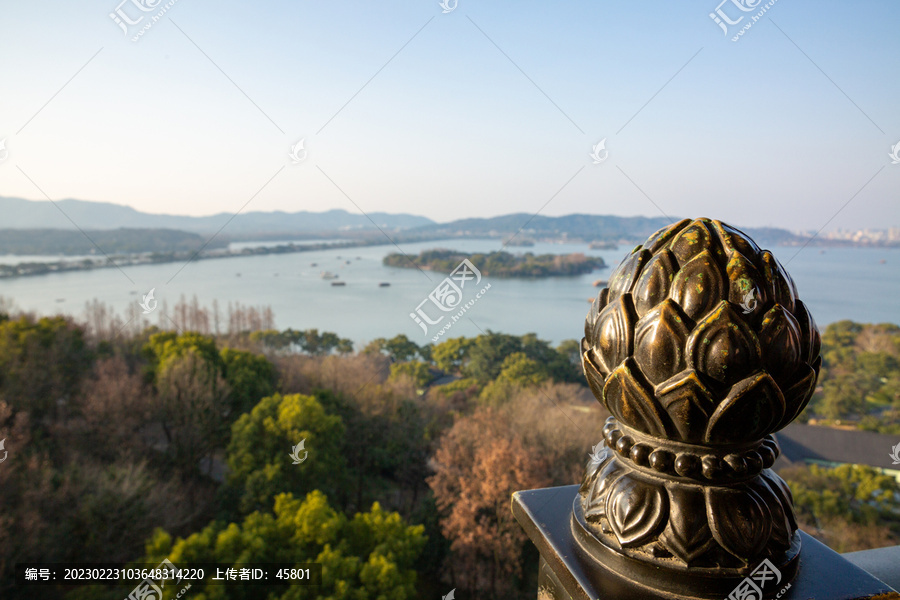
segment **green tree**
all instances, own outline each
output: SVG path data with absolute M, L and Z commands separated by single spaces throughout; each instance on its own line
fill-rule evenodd
M 168 443 L 167 452 L 177 466 L 187 471 L 197 469 L 201 460 L 226 441 L 230 421 L 229 387 L 222 375 L 217 354 L 212 362 L 201 350 L 188 346 L 183 351 L 168 353 L 157 368 L 156 383 L 159 402 L 159 418 Z
M 272 329 L 264 330 L 254 331 L 249 334 L 250 341 L 263 347 L 277 351 L 283 350 L 291 344 L 291 340 L 286 332 L 282 332 Z
M 239 509 L 245 513 L 268 506 L 277 494 L 287 492 L 303 495 L 317 488 L 334 494 L 342 487 L 345 465 L 341 451 L 344 427 L 339 416 L 328 414 L 316 397 L 297 394 L 284 396 L 275 394 L 264 398 L 247 414 L 242 415 L 234 424 L 227 452 L 227 461 L 230 468 L 227 484 L 231 496 L 237 498 Z M 292 449 L 303 441 L 305 447 L 296 455 L 303 461 L 294 465 L 291 456 Z
M 522 342 L 520 337 L 489 331 L 485 334 L 477 336 L 468 352 L 468 362 L 463 370 L 465 376 L 472 377 L 484 382 L 495 379 L 499 374 L 502 368 L 503 361 L 511 354 L 522 351 Z
M 414 505 L 427 473 L 427 442 L 425 438 L 425 424 L 420 403 L 410 400 L 407 393 L 393 385 L 371 385 L 355 394 L 341 395 L 322 390 L 316 391 L 316 396 L 328 413 L 340 416 L 346 430 L 340 452 L 346 463 L 344 473 L 346 480 L 339 493 L 332 496 L 336 503 L 344 509 L 360 510 L 374 499 L 396 491 L 408 492 L 410 506 Z
M 851 374 L 830 378 L 823 383 L 822 396 L 819 405 L 819 413 L 829 419 L 840 419 L 859 414 L 865 410 L 865 396 L 867 392 L 864 377 L 857 375 Z
M 546 381 L 550 378 L 547 368 L 542 364 L 530 358 L 524 352 L 516 352 L 506 357 L 502 363 L 500 373 L 495 380 L 489 383 L 483 390 L 480 397 L 481 401 L 486 404 L 498 405 L 507 401 L 516 390 L 523 388 L 536 386 Z
M 409 377 L 414 383 L 417 389 L 421 389 L 427 386 L 434 378 L 428 364 L 418 361 L 409 361 L 390 364 L 391 373 L 388 380 L 397 381 L 403 376 Z
M 816 523 L 838 518 L 862 525 L 887 524 L 897 527 L 900 523 L 900 485 L 893 477 L 883 474 L 871 467 L 847 464 L 832 468 L 815 465 L 786 468 L 780 473 L 792 490 L 795 508 L 800 518 Z
M 432 353 L 432 359 L 438 368 L 448 373 L 456 373 L 461 371 L 467 364 L 469 357 L 469 351 L 473 343 L 472 338 L 461 337 L 446 340 L 433 348 Z
M 274 366 L 266 357 L 245 351 L 225 348 L 220 353 L 224 368 L 226 381 L 229 385 L 231 390 L 231 406 L 235 415 L 248 412 L 264 397 L 272 394 L 275 390 L 276 371 Z
M 196 586 L 190 596 L 206 600 L 248 600 L 259 597 L 262 590 L 272 600 L 410 600 L 415 597 L 416 573 L 413 566 L 425 543 L 422 526 L 408 526 L 397 513 L 387 513 L 375 502 L 370 511 L 348 518 L 331 507 L 322 493 L 314 490 L 301 500 L 290 494 L 280 494 L 274 500 L 274 514 L 255 512 L 236 523 L 213 522 L 201 531 L 186 538 L 174 540 L 167 532 L 159 529 L 148 542 L 145 562 L 156 564 L 166 558 L 178 566 L 202 563 L 322 563 L 322 586 L 287 586 L 280 588 L 255 588 L 251 586 Z
M 89 371 L 93 358 L 86 343 L 83 330 L 64 317 L 46 317 L 36 320 L 26 315 L 16 319 L 0 318 L 0 401 L 5 401 L 15 410 L 28 410 L 37 421 L 43 416 L 52 416 L 60 399 L 69 399 L 75 392 L 83 376 Z
M 191 353 L 208 364 L 209 368 L 219 369 L 220 374 L 224 374 L 224 367 L 214 338 L 194 332 L 177 333 L 167 331 L 151 335 L 143 350 L 144 355 L 148 360 L 151 377 L 155 377 L 158 373 L 161 365 L 168 360 Z
M 582 361 L 582 354 L 580 342 L 574 339 L 563 340 L 557 347 L 557 351 L 562 355 L 568 359 L 571 364 L 577 367 L 580 373 Z
M 404 334 L 400 334 L 390 339 L 377 338 L 368 344 L 363 352 L 374 354 L 381 353 L 390 357 L 393 362 L 405 362 L 410 361 L 418 357 L 424 357 L 422 350 L 416 343 L 412 341 Z
M 814 395 L 804 415 L 855 421 L 862 428 L 888 433 L 900 432 L 900 326 L 889 324 L 861 324 L 850 321 L 841 321 L 829 325 L 823 334 L 821 354 L 823 363 L 819 378 L 820 389 Z

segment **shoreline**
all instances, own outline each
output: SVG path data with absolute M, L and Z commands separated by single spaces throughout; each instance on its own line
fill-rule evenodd
M 413 236 L 392 240 L 370 239 L 349 239 L 337 242 L 302 244 L 291 243 L 274 246 L 262 246 L 234 251 L 203 251 L 162 253 L 152 252 L 104 257 L 83 258 L 69 261 L 64 257 L 58 261 L 24 262 L 13 264 L 0 264 L 0 281 L 26 277 L 132 266 L 163 264 L 182 262 L 189 263 L 194 261 L 278 254 L 287 254 L 334 249 L 395 245 L 402 243 L 415 243 L 478 239 L 502 241 L 500 236 L 470 237 L 441 235 L 434 237 Z M 900 246 L 895 244 L 864 244 L 824 239 L 816 239 L 806 244 L 799 241 L 780 242 L 772 247 L 818 247 L 822 253 L 825 248 L 840 248 L 897 250 Z M 550 238 L 535 240 L 539 243 L 554 244 L 591 244 L 587 240 Z M 621 248 L 632 242 L 618 240 Z M 236 243 L 243 243 L 266 240 L 242 240 Z M 426 265 L 422 265 L 423 269 L 431 270 Z

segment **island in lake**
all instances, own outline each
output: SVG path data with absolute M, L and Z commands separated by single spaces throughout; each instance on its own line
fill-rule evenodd
M 387 266 L 406 268 L 418 268 L 448 273 L 453 271 L 463 259 L 469 259 L 484 276 L 507 277 L 540 277 L 582 275 L 607 266 L 601 257 L 586 256 L 582 253 L 536 255 L 530 252 L 516 255 L 503 251 L 496 251 L 486 254 L 480 253 L 470 254 L 448 249 L 423 250 L 416 258 L 400 253 L 389 254 L 383 260 L 383 264 Z

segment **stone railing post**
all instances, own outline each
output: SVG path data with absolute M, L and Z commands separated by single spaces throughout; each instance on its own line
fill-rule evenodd
M 818 329 L 789 276 L 770 252 L 759 248 L 747 235 L 717 220 L 683 220 L 656 233 L 624 259 L 591 306 L 582 343 L 583 368 L 592 392 L 612 415 L 599 435 L 581 485 L 520 492 L 513 495 L 513 512 L 541 553 L 538 598 L 544 600 L 758 599 L 762 598 L 840 600 L 874 597 L 899 598 L 890 588 L 797 529 L 789 486 L 770 469 L 780 451 L 772 433 L 786 426 L 802 412 L 814 390 L 821 361 Z

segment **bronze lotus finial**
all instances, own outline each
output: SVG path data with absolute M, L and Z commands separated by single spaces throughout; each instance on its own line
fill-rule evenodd
M 684 220 L 658 231 L 624 259 L 593 303 L 586 320 L 582 351 L 584 371 L 593 393 L 612 413 L 603 431 L 605 449 L 589 465 L 574 506 L 574 530 L 583 547 L 630 577 L 637 571 L 666 588 L 666 581 L 690 573 L 690 580 L 740 578 L 766 558 L 790 577 L 796 566 L 800 546 L 790 490 L 770 469 L 780 451 L 772 434 L 796 418 L 812 396 L 821 362 L 819 332 L 790 277 L 769 250 L 761 250 L 746 234 L 718 220 Z

